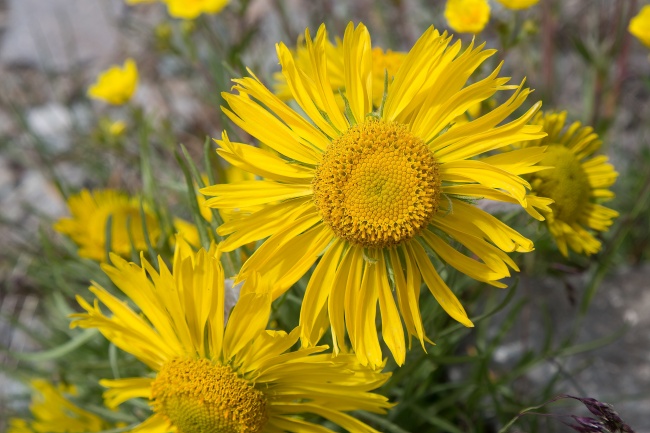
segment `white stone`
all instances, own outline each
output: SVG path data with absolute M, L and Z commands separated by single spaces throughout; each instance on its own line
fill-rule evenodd
M 8 25 L 0 51 L 0 63 L 6 64 L 39 67 L 46 70 L 67 71 L 73 66 L 96 59 L 110 56 L 116 46 L 119 35 L 119 31 L 115 24 L 116 18 L 124 6 L 122 0 L 8 0 L 9 12 Z
M 40 138 L 55 151 L 61 151 L 66 150 L 70 147 L 69 132 L 72 125 L 72 121 L 70 113 L 65 106 L 55 103 L 48 103 L 48 104 L 30 109 L 26 115 L 27 123 L 31 132 L 35 134 Z

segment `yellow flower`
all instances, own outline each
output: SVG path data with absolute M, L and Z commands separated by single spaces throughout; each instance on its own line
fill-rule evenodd
M 406 53 L 383 49 L 379 47 L 372 48 L 371 84 L 373 105 L 377 107 L 381 104 L 386 77 L 391 81 L 406 57 Z M 343 74 L 344 66 L 344 48 L 341 40 L 337 40 L 335 45 L 326 40 L 325 50 L 327 54 L 327 67 L 329 80 L 338 103 L 344 107 L 344 103 L 338 92 L 345 88 L 345 78 Z M 297 67 L 303 70 L 313 72 L 309 53 L 303 41 L 296 49 L 292 51 Z M 278 97 L 285 101 L 292 99 L 292 93 L 283 74 L 279 72 L 273 75 L 275 80 L 274 89 Z
M 249 293 L 241 296 L 225 322 L 225 295 L 223 271 L 213 245 L 210 251 L 200 250 L 196 253 L 179 237 L 171 273 L 163 260 L 159 259 L 160 273 L 142 257 L 142 268 L 112 255 L 113 266 L 103 265 L 103 269 L 119 289 L 138 307 L 134 310 L 96 284 L 89 289 L 98 297 L 92 305 L 77 297 L 86 313 L 74 314 L 71 327 L 97 328 L 115 345 L 133 355 L 156 373 L 152 376 L 99 381 L 108 388 L 104 395 L 107 406 L 113 408 L 132 398 L 148 399 L 154 413 L 134 430 L 152 433 L 175 431 L 186 433 L 215 432 L 278 432 L 331 431 L 302 418 L 298 414 L 317 414 L 349 431 L 368 432 L 376 431 L 346 413 L 353 410 L 366 410 L 382 414 L 390 405 L 385 397 L 369 392 L 385 382 L 390 375 L 362 367 L 354 355 L 342 355 L 335 358 L 325 352 L 327 345 L 289 351 L 299 339 L 299 328 L 289 332 L 265 330 L 270 315 L 271 301 L 269 294 Z M 107 317 L 101 310 L 105 307 L 113 314 Z
M 110 122 L 110 123 L 107 130 L 110 135 L 114 137 L 117 137 L 122 136 L 126 128 L 126 123 L 118 120 L 119 121 Z
M 159 0 L 125 0 L 127 4 L 133 4 L 148 3 L 152 3 L 157 1 Z
M 636 16 L 631 19 L 628 29 L 630 33 L 636 37 L 645 45 L 650 48 L 650 5 L 645 5 Z
M 517 267 L 504 251 L 531 251 L 532 242 L 465 199 L 472 195 L 529 206 L 525 191 L 530 185 L 518 175 L 543 158 L 543 150 L 517 150 L 499 158 L 472 159 L 508 143 L 544 137 L 539 126 L 527 126 L 539 104 L 511 123 L 504 120 L 522 105 L 531 90 L 506 84 L 510 79 L 498 77 L 499 67 L 484 79 L 466 87 L 469 76 L 496 51 L 470 45 L 463 52 L 459 41 L 450 45 L 451 37 L 429 28 L 406 56 L 390 85 L 382 109 L 373 111 L 371 41 L 366 26 L 349 24 L 343 39 L 344 92 L 350 108 L 340 109 L 328 80 L 326 30 L 322 25 L 313 41 L 307 30 L 306 44 L 313 70 L 299 69 L 289 49 L 282 43 L 276 48 L 292 96 L 308 120 L 277 98 L 254 76 L 235 80 L 237 94 L 223 93 L 229 108 L 222 108 L 230 119 L 273 152 L 230 140 L 224 132 L 217 152 L 230 163 L 259 176 L 261 180 L 211 186 L 200 191 L 211 198 L 205 204 L 222 210 L 264 204 L 261 210 L 218 227 L 218 234 L 228 237 L 220 245 L 221 251 L 230 251 L 252 241 L 268 238 L 243 266 L 236 282 L 245 281 L 242 294 L 256 290 L 247 283 L 257 271 L 269 280 L 273 299 L 285 292 L 320 259 L 307 286 L 300 319 L 303 344 L 316 344 L 331 322 L 335 352 L 345 347 L 345 329 L 362 364 L 381 365 L 382 357 L 374 320 L 379 302 L 384 340 L 399 365 L 405 361 L 405 341 L 400 312 L 409 335 L 415 335 L 423 345 L 425 337 L 418 305 L 421 278 L 447 313 L 466 326 L 473 326 L 461 304 L 433 267 L 427 248 L 451 266 L 476 279 L 500 287 L 506 286 L 498 281 Z M 514 91 L 507 101 L 473 121 L 450 128 L 456 118 L 478 103 L 506 90 Z M 478 260 L 459 252 L 447 243 L 451 238 L 468 248 Z
M 90 98 L 102 100 L 111 104 L 118 105 L 124 104 L 130 100 L 136 89 L 138 80 L 138 71 L 134 60 L 129 58 L 125 62 L 123 67 L 115 66 L 100 74 L 96 82 L 89 88 L 87 93 Z
M 68 200 L 68 206 L 72 215 L 71 218 L 62 218 L 54 225 L 54 229 L 70 237 L 80 248 L 78 252 L 79 256 L 103 262 L 106 258 L 106 225 L 111 216 L 111 240 L 110 251 L 123 256 L 129 256 L 131 252 L 131 241 L 138 251 L 147 249 L 146 239 L 144 234 L 140 208 L 140 199 L 115 190 L 95 190 L 91 192 L 84 189 L 78 194 L 70 196 Z M 155 244 L 161 232 L 156 216 L 144 205 L 145 222 L 151 243 Z
M 565 131 L 566 112 L 537 115 L 533 122 L 542 126 L 549 135 L 543 139 L 522 143 L 522 147 L 548 146 L 541 165 L 555 167 L 532 174 L 529 179 L 535 194 L 553 199 L 555 203 L 551 205 L 552 213 L 544 212 L 549 230 L 555 239 L 559 249 L 564 256 L 568 256 L 568 248 L 580 254 L 590 255 L 599 251 L 602 243 L 588 230 L 607 231 L 619 213 L 598 203 L 614 198 L 613 192 L 608 189 L 615 181 L 618 175 L 606 156 L 592 156 L 603 144 L 591 127 L 581 126 L 580 122 L 574 122 Z
M 465 33 L 480 33 L 489 21 L 490 13 L 490 8 L 487 0 L 447 0 L 444 14 L 449 26 L 456 32 Z
M 540 0 L 496 0 L 500 3 L 505 7 L 509 9 L 517 10 L 526 9 L 532 6 L 537 4 Z
M 168 12 L 172 17 L 190 20 L 196 18 L 203 13 L 210 14 L 215 14 L 220 12 L 229 2 L 229 0 L 162 0 L 167 6 Z
M 56 387 L 44 380 L 37 379 L 32 381 L 31 386 L 33 390 L 32 401 L 29 408 L 35 420 L 27 420 L 15 418 L 9 421 L 8 433 L 69 433 L 98 432 L 110 428 L 109 424 L 94 414 L 80 408 L 67 399 L 64 394 L 75 396 L 77 392 L 73 386 L 60 385 Z

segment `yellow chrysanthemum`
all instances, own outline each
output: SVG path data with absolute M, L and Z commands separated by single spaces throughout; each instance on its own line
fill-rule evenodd
M 215 14 L 220 12 L 229 2 L 229 0 L 162 0 L 167 6 L 169 15 L 173 17 L 189 20 L 194 19 L 203 14 Z
M 496 0 L 505 7 L 509 9 L 515 10 L 519 10 L 526 9 L 532 6 L 537 4 L 540 0 Z
M 636 16 L 633 17 L 630 22 L 628 28 L 629 32 L 636 37 L 646 46 L 650 49 L 650 5 L 645 5 Z
M 556 113 L 538 114 L 533 122 L 541 125 L 548 136 L 540 140 L 530 141 L 520 145 L 525 148 L 533 148 L 537 146 L 547 146 L 546 154 L 540 165 L 555 167 L 531 175 L 529 180 L 536 195 L 553 199 L 554 203 L 550 205 L 552 213 L 544 212 L 549 229 L 563 255 L 568 256 L 568 248 L 580 254 L 590 255 L 599 251 L 602 243 L 587 230 L 607 231 L 619 213 L 598 203 L 612 199 L 615 194 L 608 189 L 615 181 L 618 175 L 606 156 L 591 156 L 600 148 L 602 143 L 591 127 L 581 126 L 580 122 L 574 122 L 565 131 L 566 112 Z
M 9 427 L 7 433 L 72 433 L 97 432 L 105 430 L 112 426 L 94 414 L 80 408 L 67 399 L 65 395 L 76 396 L 76 389 L 72 386 L 61 385 L 57 387 L 44 380 L 38 379 L 32 381 L 31 386 L 33 391 L 30 409 L 34 419 L 30 420 L 15 418 L 9 420 Z
M 129 58 L 125 62 L 123 67 L 114 66 L 99 75 L 96 82 L 89 88 L 87 93 L 89 97 L 107 102 L 116 105 L 124 104 L 130 100 L 136 89 L 138 80 L 138 71 L 134 60 Z
M 374 47 L 371 52 L 372 61 L 371 70 L 371 79 L 372 101 L 374 106 L 378 107 L 381 103 L 384 91 L 385 79 L 392 80 L 406 57 L 406 53 L 383 49 L 379 47 Z M 344 47 L 340 39 L 334 44 L 329 41 L 325 41 L 326 47 L 328 76 L 337 101 L 343 108 L 344 102 L 338 91 L 344 91 L 345 87 L 344 66 Z M 309 51 L 302 40 L 292 54 L 298 69 L 309 71 L 313 76 L 313 67 L 311 63 Z M 293 96 L 282 71 L 274 74 L 274 87 L 276 95 L 284 101 L 291 100 Z
M 494 217 L 467 202 L 468 196 L 518 203 L 531 209 L 526 193 L 529 184 L 519 176 L 543 158 L 543 149 L 525 149 L 477 160 L 471 158 L 524 138 L 533 139 L 544 137 L 539 126 L 527 126 L 540 104 L 510 123 L 504 120 L 522 105 L 531 90 L 506 84 L 510 79 L 498 77 L 500 66 L 484 79 L 465 87 L 468 78 L 494 51 L 471 45 L 462 52 L 460 43 L 430 27 L 413 47 L 390 83 L 381 110 L 373 111 L 371 76 L 372 46 L 366 26 L 348 26 L 343 40 L 345 89 L 348 109 L 339 108 L 329 82 L 326 27 L 320 28 L 314 41 L 306 31 L 306 45 L 313 69 L 299 69 L 289 49 L 282 43 L 276 47 L 291 94 L 308 119 L 293 111 L 254 76 L 235 80 L 237 94 L 222 94 L 230 107 L 223 110 L 232 121 L 275 152 L 232 141 L 223 133 L 218 153 L 230 163 L 259 176 L 262 180 L 206 187 L 202 192 L 211 197 L 205 204 L 221 209 L 265 204 L 264 209 L 221 226 L 217 233 L 229 237 L 219 245 L 222 251 L 231 251 L 249 242 L 269 237 L 242 267 L 237 281 L 244 281 L 243 294 L 256 290 L 247 283 L 257 271 L 270 281 L 273 299 L 281 295 L 320 259 L 307 286 L 301 314 L 303 345 L 315 344 L 331 322 L 335 352 L 344 347 L 346 327 L 353 347 L 363 364 L 381 365 L 382 356 L 375 324 L 376 307 L 379 302 L 384 340 L 399 364 L 405 360 L 405 341 L 400 313 L 409 335 L 414 335 L 424 344 L 425 337 L 418 305 L 421 278 L 446 312 L 466 326 L 473 326 L 461 304 L 436 271 L 427 252 L 427 248 L 451 266 L 480 281 L 504 288 L 497 280 L 510 275 L 508 268 L 518 269 L 504 251 L 531 251 L 533 243 Z M 476 104 L 506 90 L 515 90 L 505 103 L 463 125 L 448 128 L 457 117 Z M 447 243 L 452 238 L 469 249 L 479 260 L 466 256 Z
M 452 30 L 461 33 L 479 33 L 484 29 L 488 22 L 490 17 L 490 7 L 487 0 L 447 0 L 444 14 L 448 24 Z
M 385 397 L 369 392 L 385 382 L 390 375 L 362 367 L 354 355 L 333 356 L 325 353 L 326 345 L 289 351 L 300 338 L 299 327 L 289 333 L 265 330 L 270 315 L 271 301 L 268 293 L 242 295 L 224 324 L 224 275 L 215 250 L 195 252 L 179 237 L 171 273 L 163 261 L 159 259 L 160 273 L 143 258 L 141 267 L 112 255 L 113 266 L 103 265 L 104 270 L 119 289 L 127 295 L 139 309 L 134 310 L 96 284 L 89 289 L 98 297 L 93 306 L 78 296 L 79 303 L 87 312 L 73 315 L 72 327 L 97 328 L 116 346 L 132 354 L 155 372 L 155 377 L 140 377 L 100 381 L 108 389 L 105 394 L 107 407 L 115 407 L 132 398 L 148 398 L 154 413 L 135 430 L 151 433 L 165 433 L 171 430 L 184 433 L 223 432 L 278 432 L 331 431 L 304 419 L 300 414 L 316 414 L 350 431 L 371 432 L 376 431 L 346 413 L 353 410 L 364 410 L 381 413 L 391 406 Z M 101 312 L 100 303 L 113 313 L 110 317 Z
M 79 256 L 103 262 L 106 258 L 106 224 L 111 216 L 111 240 L 110 251 L 125 257 L 131 255 L 131 245 L 135 246 L 137 251 L 146 250 L 147 246 L 141 215 L 141 203 L 139 197 L 130 197 L 125 193 L 115 190 L 99 190 L 89 191 L 84 189 L 80 193 L 70 196 L 68 200 L 68 206 L 72 215 L 68 218 L 62 218 L 54 226 L 55 230 L 70 237 L 80 248 L 78 252 Z M 146 228 L 150 240 L 154 245 L 162 232 L 155 216 L 145 204 L 144 211 Z

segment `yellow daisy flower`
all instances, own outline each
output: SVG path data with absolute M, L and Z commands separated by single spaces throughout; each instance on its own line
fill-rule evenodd
M 221 251 L 231 251 L 249 242 L 268 238 L 243 266 L 237 280 L 244 281 L 243 294 L 256 290 L 247 283 L 257 271 L 270 281 L 273 299 L 281 295 L 320 259 L 307 286 L 301 314 L 303 345 L 315 344 L 331 322 L 335 353 L 343 346 L 346 327 L 353 347 L 363 364 L 381 365 L 382 356 L 375 324 L 376 307 L 379 302 L 384 340 L 398 363 L 404 363 L 405 343 L 400 313 L 409 335 L 415 335 L 423 345 L 425 338 L 418 303 L 421 278 L 447 313 L 466 326 L 473 326 L 461 304 L 436 271 L 426 250 L 432 250 L 441 260 L 476 279 L 503 288 L 497 280 L 510 275 L 508 268 L 518 269 L 504 251 L 531 251 L 532 242 L 465 199 L 472 195 L 527 205 L 526 190 L 530 185 L 519 176 L 544 157 L 541 149 L 524 149 L 479 161 L 472 158 L 525 137 L 536 139 L 544 136 L 539 126 L 527 126 L 540 104 L 510 123 L 504 120 L 522 105 L 531 90 L 506 84 L 510 79 L 498 77 L 500 66 L 484 79 L 465 87 L 468 77 L 495 51 L 471 44 L 461 54 L 461 42 L 450 45 L 451 37 L 429 28 L 410 51 L 389 85 L 380 110 L 373 111 L 371 78 L 372 48 L 367 27 L 348 25 L 343 38 L 346 109 L 339 108 L 328 80 L 326 29 L 322 25 L 313 41 L 307 30 L 306 45 L 314 69 L 300 70 L 288 48 L 282 43 L 276 46 L 284 74 L 294 99 L 309 119 L 302 117 L 267 89 L 255 76 L 234 80 L 237 94 L 222 94 L 230 107 L 222 109 L 232 121 L 275 152 L 232 141 L 223 133 L 218 153 L 233 165 L 256 174 L 263 180 L 211 186 L 200 191 L 211 198 L 205 204 L 222 210 L 264 204 L 261 210 L 218 227 L 218 234 L 229 237 L 220 244 Z M 449 128 L 453 121 L 475 104 L 505 90 L 515 90 L 506 102 L 466 124 Z M 452 238 L 472 252 L 479 260 L 466 256 L 447 243 Z
M 116 346 L 132 354 L 155 372 L 154 377 L 139 377 L 100 381 L 108 389 L 105 394 L 106 405 L 113 408 L 132 398 L 148 398 L 154 413 L 134 430 L 152 433 L 165 433 L 171 430 L 184 433 L 215 432 L 278 432 L 331 431 L 306 419 L 299 414 L 314 414 L 325 418 L 349 431 L 370 432 L 376 431 L 345 412 L 362 409 L 383 414 L 390 405 L 385 397 L 369 392 L 385 382 L 390 375 L 362 367 L 354 355 L 333 356 L 323 353 L 328 346 L 304 348 L 289 352 L 299 339 L 299 327 L 289 333 L 265 330 L 270 315 L 271 299 L 267 293 L 241 295 L 225 324 L 224 275 L 214 247 L 209 251 L 193 252 L 186 242 L 178 238 L 171 273 L 161 258 L 159 273 L 142 257 L 142 268 L 112 255 L 113 266 L 102 265 L 110 279 L 139 307 L 135 311 L 95 283 L 90 289 L 97 297 L 93 306 L 78 296 L 78 301 L 86 312 L 73 315 L 72 327 L 97 328 Z M 113 314 L 109 317 L 100 310 L 100 302 Z
M 650 49 L 650 5 L 645 5 L 636 16 L 632 18 L 630 22 L 628 27 L 628 31 L 642 42 L 646 46 Z
M 229 2 L 229 0 L 162 0 L 167 6 L 169 15 L 173 17 L 189 20 L 195 19 L 202 14 L 215 14 L 220 12 Z
M 379 47 L 374 47 L 371 52 L 372 62 L 371 68 L 372 92 L 372 102 L 375 107 L 380 106 L 383 96 L 386 76 L 391 82 L 406 56 L 406 53 L 383 49 Z M 345 78 L 343 74 L 344 66 L 344 48 L 342 42 L 339 38 L 334 45 L 329 40 L 325 41 L 326 47 L 328 76 L 337 101 L 340 105 L 344 106 L 343 98 L 338 94 L 345 89 Z M 302 40 L 292 54 L 298 69 L 309 71 L 313 76 L 313 67 L 311 63 L 309 51 Z M 291 100 L 293 96 L 283 73 L 278 71 L 273 77 L 275 81 L 274 90 L 277 96 L 284 101 Z
M 134 60 L 129 58 L 125 62 L 123 67 L 115 66 L 100 74 L 95 83 L 89 87 L 87 94 L 90 98 L 102 100 L 111 104 L 118 105 L 124 104 L 130 100 L 136 89 L 138 80 L 138 71 Z
M 34 419 L 30 420 L 15 418 L 9 420 L 9 427 L 7 433 L 70 433 L 97 432 L 105 430 L 111 427 L 108 423 L 94 414 L 80 408 L 67 399 L 66 395 L 73 396 L 77 394 L 75 386 L 66 386 L 62 384 L 57 387 L 42 379 L 36 379 L 30 383 L 33 390 L 32 401 L 30 405 L 30 410 Z
M 540 165 L 555 167 L 552 169 L 540 171 L 530 176 L 529 180 L 535 194 L 553 199 L 555 203 L 550 205 L 552 213 L 544 212 L 549 230 L 555 239 L 559 249 L 564 256 L 568 256 L 568 248 L 580 254 L 590 255 L 599 252 L 602 243 L 587 230 L 607 231 L 619 213 L 598 203 L 614 198 L 614 193 L 608 189 L 615 181 L 618 175 L 605 155 L 592 156 L 603 144 L 591 127 L 581 126 L 580 122 L 575 122 L 565 129 L 567 112 L 552 113 L 539 113 L 533 122 L 541 125 L 548 136 L 543 139 L 522 143 L 521 147 L 547 146 L 546 154 Z
M 147 246 L 142 224 L 140 199 L 136 197 L 130 197 L 125 193 L 112 189 L 88 191 L 84 189 L 80 193 L 70 196 L 67 203 L 72 215 L 70 218 L 62 218 L 54 226 L 55 230 L 70 237 L 80 248 L 78 252 L 79 256 L 103 262 L 106 258 L 106 224 L 111 216 L 111 240 L 110 251 L 125 257 L 130 256 L 132 242 L 137 251 L 146 250 Z M 145 222 L 149 238 L 152 244 L 156 244 L 161 232 L 156 216 L 144 205 Z
M 519 10 L 526 9 L 532 6 L 537 4 L 540 0 L 496 0 L 505 7 L 509 9 L 515 10 Z
M 448 24 L 452 30 L 461 33 L 479 33 L 484 29 L 488 22 L 490 17 L 490 7 L 487 0 L 447 0 L 444 14 Z

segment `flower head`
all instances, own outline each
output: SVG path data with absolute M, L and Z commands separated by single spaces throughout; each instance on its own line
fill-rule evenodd
M 551 206 L 552 213 L 545 213 L 547 225 L 563 255 L 568 256 L 568 248 L 580 254 L 590 255 L 599 251 L 602 243 L 588 230 L 607 231 L 619 213 L 600 204 L 615 197 L 609 188 L 615 181 L 618 174 L 605 155 L 593 156 L 602 143 L 591 127 L 582 126 L 578 121 L 565 128 L 566 112 L 556 113 L 551 112 L 544 115 L 540 113 L 533 122 L 542 125 L 548 136 L 540 140 L 523 143 L 521 147 L 548 146 L 544 158 L 539 164 L 555 168 L 536 172 L 529 177 L 534 193 L 542 197 L 549 197 L 555 201 Z
M 444 14 L 448 24 L 454 31 L 461 33 L 479 33 L 484 29 L 490 18 L 490 7 L 487 0 L 447 0 Z
M 646 46 L 650 49 L 650 5 L 645 5 L 636 16 L 633 17 L 630 22 L 628 28 L 629 32 L 636 37 Z
M 88 96 L 94 99 L 102 100 L 111 104 L 118 105 L 124 104 L 130 100 L 136 89 L 138 80 L 138 71 L 134 59 L 127 59 L 122 67 L 114 66 L 101 73 L 94 84 L 89 87 L 88 92 Z
M 527 125 L 539 104 L 511 123 L 504 120 L 522 105 L 531 90 L 506 84 L 510 79 L 498 77 L 500 67 L 480 81 L 466 87 L 467 78 L 495 51 L 471 44 L 462 52 L 460 43 L 430 27 L 406 56 L 389 84 L 381 109 L 374 110 L 372 85 L 372 46 L 366 26 L 349 24 L 342 41 L 345 106 L 340 108 L 329 81 L 326 29 L 322 26 L 313 40 L 307 30 L 305 39 L 312 69 L 301 69 L 290 50 L 283 43 L 276 46 L 290 93 L 307 117 L 301 116 L 268 90 L 255 76 L 235 80 L 237 94 L 223 93 L 229 107 L 223 110 L 232 121 L 273 151 L 231 141 L 226 132 L 219 141 L 219 154 L 233 165 L 256 174 L 261 180 L 211 186 L 200 190 L 211 198 L 205 204 L 223 210 L 263 204 L 263 209 L 221 225 L 217 233 L 227 237 L 220 245 L 221 251 L 230 251 L 252 241 L 268 238 L 243 266 L 237 281 L 245 281 L 242 294 L 258 290 L 248 283 L 257 271 L 269 281 L 272 298 L 280 296 L 318 261 L 307 287 L 300 317 L 303 345 L 315 345 L 331 323 L 335 351 L 345 348 L 345 329 L 362 364 L 381 365 L 382 355 L 375 323 L 377 303 L 381 316 L 383 338 L 399 365 L 404 362 L 406 344 L 402 325 L 424 345 L 425 337 L 418 304 L 422 278 L 443 309 L 460 323 L 473 326 L 463 307 L 436 271 L 427 251 L 433 251 L 445 263 L 480 281 L 505 288 L 499 281 L 517 267 L 504 251 L 531 251 L 532 242 L 469 202 L 468 196 L 508 201 L 531 207 L 525 192 L 529 184 L 519 176 L 543 157 L 543 149 L 525 149 L 477 160 L 484 153 L 527 137 L 534 139 L 544 137 L 540 127 Z M 504 91 L 513 91 L 507 101 L 478 118 L 452 128 L 455 119 L 476 104 Z M 478 260 L 458 251 L 448 243 L 452 239 L 467 248 Z
M 70 218 L 62 218 L 54 226 L 55 230 L 70 237 L 80 248 L 78 252 L 79 256 L 99 261 L 106 260 L 107 241 L 106 236 L 108 219 L 111 219 L 109 250 L 122 256 L 130 256 L 132 249 L 132 245 L 139 251 L 147 249 L 147 246 L 141 213 L 141 200 L 137 197 L 130 197 L 124 192 L 109 189 L 89 191 L 84 189 L 80 193 L 70 196 L 68 200 L 68 206 L 72 215 Z M 155 216 L 145 204 L 143 208 L 147 233 L 151 242 L 155 243 L 160 235 L 161 230 Z
M 229 0 L 162 0 L 167 6 L 169 15 L 173 17 L 189 20 L 195 19 L 202 14 L 215 14 L 220 12 L 229 2 Z
M 108 389 L 105 394 L 106 404 L 114 408 L 130 398 L 148 398 L 154 413 L 135 430 L 164 433 L 173 428 L 182 433 L 219 432 L 275 432 L 330 431 L 296 415 L 316 414 L 350 431 L 369 432 L 375 431 L 346 413 L 353 410 L 365 410 L 382 413 L 390 406 L 385 397 L 369 392 L 385 382 L 389 375 L 362 367 L 354 355 L 342 355 L 335 358 L 325 353 L 326 345 L 289 351 L 299 339 L 300 332 L 298 328 L 289 333 L 265 330 L 270 314 L 271 300 L 268 294 L 247 293 L 241 296 L 226 321 L 224 277 L 215 249 L 194 251 L 179 237 L 171 270 L 159 259 L 160 273 L 142 257 L 142 267 L 112 256 L 114 266 L 102 265 L 104 270 L 116 285 L 138 307 L 135 311 L 96 284 L 89 289 L 98 297 L 93 306 L 78 296 L 78 301 L 86 312 L 73 315 L 72 327 L 97 328 L 115 345 L 133 355 L 152 369 L 155 377 L 140 377 L 100 381 Z M 100 302 L 113 314 L 109 317 L 100 310 Z
M 509 9 L 517 10 L 526 9 L 538 3 L 540 0 L 496 0 L 505 7 Z
M 30 405 L 30 410 L 34 419 L 28 420 L 16 418 L 9 420 L 8 433 L 69 433 L 98 432 L 110 428 L 109 424 L 94 414 L 82 409 L 71 402 L 65 395 L 76 395 L 76 390 L 74 386 L 66 386 L 62 384 L 57 387 L 42 379 L 32 380 L 31 386 L 33 390 L 32 401 Z

